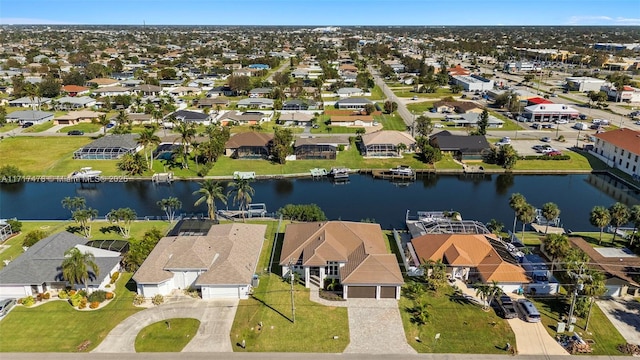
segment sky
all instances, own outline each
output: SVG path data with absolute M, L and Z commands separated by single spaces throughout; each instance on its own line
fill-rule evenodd
M 438 0 L 0 0 L 0 24 L 66 24 L 149 25 L 305 25 L 309 26 L 388 25 L 555 25 L 596 25 L 619 26 L 640 25 L 640 0 Z

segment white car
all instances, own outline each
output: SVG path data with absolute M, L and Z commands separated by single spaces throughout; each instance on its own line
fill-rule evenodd
M 506 145 L 511 143 L 511 139 L 508 137 L 503 137 L 500 141 L 495 144 L 498 146 Z
M 435 128 L 444 128 L 445 126 L 443 124 L 439 123 L 436 123 L 432 126 Z
M 568 120 L 564 119 L 559 119 L 561 120 L 557 120 L 556 123 L 559 124 L 567 124 L 568 122 Z

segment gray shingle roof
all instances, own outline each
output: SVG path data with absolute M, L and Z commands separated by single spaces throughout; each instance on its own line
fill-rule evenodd
M 94 148 L 116 148 L 135 149 L 137 146 L 137 142 L 138 134 L 117 134 L 115 135 L 110 135 L 99 138 L 83 147 L 83 149 Z
M 7 115 L 7 120 L 26 121 L 37 121 L 44 120 L 48 118 L 53 118 L 54 113 L 49 112 L 39 111 L 25 110 L 27 111 L 16 111 L 11 113 Z

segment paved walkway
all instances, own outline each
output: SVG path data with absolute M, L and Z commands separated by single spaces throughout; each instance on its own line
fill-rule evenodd
M 596 302 L 597 304 L 612 323 L 628 343 L 640 345 L 640 303 L 629 296 L 625 298 L 615 298 L 604 300 L 600 300 Z
M 328 301 L 319 297 L 319 288 L 312 284 L 310 294 L 310 300 L 327 306 L 348 307 L 348 314 L 350 337 L 350 343 L 343 353 L 360 354 L 416 354 L 415 350 L 407 342 L 397 300 L 393 299 L 349 299 L 345 301 Z
M 102 353 L 135 353 L 135 340 L 138 332 L 148 325 L 167 319 L 176 318 L 194 318 L 200 320 L 201 324 L 196 334 L 183 350 L 183 352 L 232 352 L 232 346 L 229 336 L 238 303 L 238 299 L 208 300 L 184 298 L 179 300 L 143 310 L 129 317 L 114 328 L 93 352 Z

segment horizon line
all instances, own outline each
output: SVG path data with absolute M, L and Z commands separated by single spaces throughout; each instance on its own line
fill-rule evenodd
M 339 24 L 313 24 L 309 25 L 297 24 L 145 24 L 108 24 L 70 23 L 66 24 L 56 23 L 40 23 L 36 24 L 30 23 L 0 23 L 0 26 L 54 26 L 58 27 L 71 26 L 210 26 L 214 27 L 237 26 L 264 27 L 640 27 L 640 25 L 628 24 L 630 25 L 620 24 L 591 24 L 587 25 L 571 24 L 531 24 L 525 25 L 505 24 L 485 25 L 487 24 L 463 25 L 429 25 L 407 24 L 400 25 L 398 24 L 357 24 L 353 25 Z

